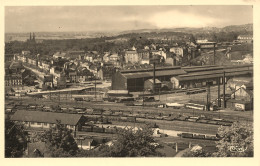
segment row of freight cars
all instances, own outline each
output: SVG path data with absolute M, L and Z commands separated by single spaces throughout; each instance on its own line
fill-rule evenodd
M 179 114 L 177 115 L 173 115 L 171 114 L 165 115 L 161 113 L 157 114 L 145 113 L 139 113 L 141 112 L 135 113 L 120 111 L 113 112 L 111 111 L 107 111 L 101 112 L 103 111 L 99 112 L 95 112 L 94 114 L 87 114 L 85 115 L 89 118 L 92 118 L 93 121 L 101 121 L 97 119 L 107 119 L 107 121 L 117 121 L 134 122 L 145 122 L 141 120 L 144 119 L 158 120 L 173 121 L 184 121 L 200 123 L 216 125 L 229 126 L 233 125 L 232 124 L 232 121 L 230 121 L 222 119 L 212 118 L 208 118 L 201 116 L 202 117 L 194 116 L 187 116 Z M 138 121 L 137 120 L 137 118 L 139 118 Z
M 181 133 L 176 135 L 182 138 L 198 139 L 209 140 L 213 140 L 217 141 L 221 139 L 220 138 L 216 136 L 212 136 L 203 134 L 199 134 L 187 133 Z
M 114 134 L 116 133 L 118 129 L 116 128 L 107 128 L 95 126 L 82 126 L 82 131 L 86 132 L 90 132 L 101 133 Z

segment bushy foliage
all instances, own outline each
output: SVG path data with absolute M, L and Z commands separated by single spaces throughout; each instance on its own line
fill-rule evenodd
M 211 157 L 211 153 L 209 153 L 205 151 L 202 149 L 203 150 L 189 151 L 185 153 L 184 153 L 182 157 Z
M 254 152 L 253 139 L 253 128 L 252 124 L 242 123 L 236 122 L 230 127 L 223 127 L 223 126 L 218 129 L 218 135 L 222 138 L 220 141 L 216 142 L 218 150 L 217 152 L 213 154 L 214 156 L 221 157 L 253 157 Z
M 17 125 L 12 122 L 8 120 L 6 120 L 5 125 L 5 157 L 22 157 L 24 153 L 24 151 L 27 145 L 27 141 L 28 133 L 25 131 L 23 126 L 21 125 Z
M 133 128 L 129 128 L 119 129 L 117 133 L 117 139 L 113 141 L 112 145 L 108 146 L 109 145 L 103 145 L 99 147 L 96 149 L 88 151 L 81 151 L 80 150 L 76 157 L 144 157 L 155 156 L 159 156 L 163 155 L 155 150 L 160 146 L 156 146 L 152 143 L 156 143 L 155 142 L 152 136 L 153 132 L 152 128 L 148 127 L 149 126 L 145 126 L 134 131 L 134 129 Z
M 74 156 L 77 152 L 78 148 L 77 144 L 74 139 L 72 135 L 72 131 L 61 125 L 59 121 L 58 121 L 55 127 L 48 130 L 41 135 L 41 139 L 45 142 L 48 148 L 50 156 L 53 157 L 65 157 Z

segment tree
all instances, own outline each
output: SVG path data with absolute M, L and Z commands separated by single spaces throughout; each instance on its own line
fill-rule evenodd
M 127 157 L 154 156 L 161 155 L 156 152 L 156 147 L 151 143 L 155 142 L 152 136 L 153 134 L 153 130 L 147 125 L 141 128 L 140 128 L 136 131 L 132 128 L 119 129 L 117 136 L 117 140 L 114 142 L 113 146 L 110 147 L 109 152 L 111 157 Z
M 213 154 L 214 156 L 221 157 L 253 157 L 253 152 L 254 148 L 253 143 L 253 128 L 252 124 L 242 123 L 236 122 L 230 127 L 220 127 L 218 130 L 218 135 L 222 138 L 220 141 L 216 142 L 218 150 L 217 152 Z
M 184 153 L 182 157 L 211 157 L 211 154 L 207 152 L 202 149 L 201 150 L 191 151 L 189 150 L 188 152 Z
M 22 157 L 25 149 L 27 145 L 27 139 L 28 133 L 25 131 L 23 126 L 21 125 L 17 125 L 12 122 L 8 120 L 6 120 L 5 123 L 5 157 Z
M 108 146 L 109 145 L 102 145 L 95 149 L 87 151 L 82 150 L 78 152 L 76 156 L 79 157 L 140 157 L 157 156 L 161 156 L 163 155 L 159 152 L 155 150 L 161 146 L 155 146 L 155 142 L 152 136 L 153 134 L 153 130 L 147 124 L 143 127 L 138 129 L 139 130 L 135 130 L 132 128 L 117 129 L 117 139 L 113 141 L 112 145 Z
M 65 157 L 74 156 L 76 153 L 78 149 L 77 143 L 75 141 L 72 135 L 72 131 L 68 129 L 58 121 L 57 122 L 56 126 L 48 130 L 43 134 L 41 135 L 42 141 L 44 141 L 45 142 L 47 146 L 51 157 Z

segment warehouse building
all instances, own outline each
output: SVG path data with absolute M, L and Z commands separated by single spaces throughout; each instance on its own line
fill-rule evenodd
M 142 69 L 130 70 L 118 71 L 113 74 L 112 79 L 112 90 L 122 90 L 137 91 L 143 91 L 144 89 L 144 82 L 147 80 L 152 79 L 154 74 L 153 72 L 153 68 L 149 68 L 151 69 Z M 186 74 L 186 72 L 179 67 L 159 67 L 155 69 L 155 77 L 162 82 L 163 81 L 170 81 L 170 77 L 177 76 L 181 74 Z
M 76 135 L 76 131 L 80 131 L 82 127 L 82 126 L 85 122 L 85 118 L 83 115 L 75 114 L 59 113 L 51 112 L 35 111 L 17 110 L 11 118 L 12 121 L 17 122 L 23 123 L 25 127 L 38 129 L 40 130 L 44 129 L 48 129 L 52 127 L 55 127 L 57 122 L 58 121 L 67 128 L 72 130 L 73 132 L 74 130 L 74 135 Z
M 155 69 L 155 78 L 162 82 L 164 81 L 168 81 L 172 83 L 172 89 L 200 87 L 206 86 L 206 82 L 212 82 L 213 85 L 217 85 L 219 77 L 222 84 L 222 77 L 225 70 L 226 76 L 226 81 L 231 78 L 241 76 L 253 76 L 253 65 L 240 65 L 238 66 L 205 66 L 183 67 L 159 67 Z M 144 82 L 149 79 L 152 79 L 154 74 L 152 68 L 149 69 L 131 70 L 118 71 L 113 74 L 112 79 L 112 90 L 120 90 L 139 91 L 144 91 Z
M 226 81 L 234 77 L 239 76 L 252 76 L 253 72 L 253 66 L 243 65 L 239 65 L 241 66 L 223 66 L 222 69 L 218 67 L 212 67 L 212 70 L 207 69 L 205 69 L 209 71 L 202 70 L 204 71 L 199 71 L 195 68 L 192 72 L 187 70 L 187 74 L 185 74 L 174 77 L 171 78 L 171 83 L 173 84 L 173 88 L 175 89 L 186 88 L 196 88 L 206 86 L 206 82 L 210 82 L 214 85 L 217 85 L 219 80 L 221 85 L 223 82 L 222 80 L 224 72 L 225 72 Z

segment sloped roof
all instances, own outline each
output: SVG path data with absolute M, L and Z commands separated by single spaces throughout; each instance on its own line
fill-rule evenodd
M 61 121 L 61 124 L 73 125 L 77 125 L 77 124 L 82 116 L 83 115 L 75 114 L 60 113 L 48 112 L 39 111 L 35 111 L 17 110 L 11 118 L 11 120 L 16 121 L 23 121 L 32 122 L 51 123 L 56 123 L 58 119 L 59 120 Z
M 183 70 L 181 69 L 178 69 L 174 70 L 160 70 L 155 72 L 155 75 L 156 77 L 161 76 L 176 76 L 181 74 L 185 74 L 187 73 Z M 129 79 L 136 78 L 142 78 L 149 77 L 153 77 L 153 71 L 148 71 L 150 72 L 146 72 L 130 73 L 122 73 L 123 76 Z
M 157 79 L 155 79 L 155 83 L 158 84 L 159 84 L 161 83 L 162 82 Z M 151 82 L 152 83 L 153 83 L 153 79 L 148 79 L 147 81 Z

